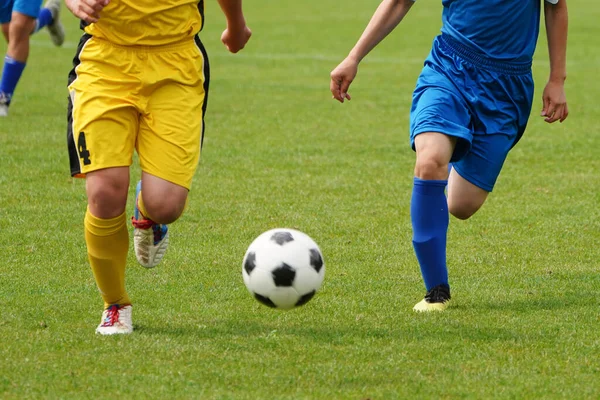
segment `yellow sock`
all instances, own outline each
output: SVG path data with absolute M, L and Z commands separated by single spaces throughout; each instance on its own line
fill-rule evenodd
M 126 223 L 126 213 L 111 219 L 101 219 L 92 215 L 88 209 L 86 213 L 84 223 L 88 256 L 92 271 L 106 307 L 112 304 L 132 304 L 125 289 L 125 272 L 127 256 L 129 245 L 129 236 Z

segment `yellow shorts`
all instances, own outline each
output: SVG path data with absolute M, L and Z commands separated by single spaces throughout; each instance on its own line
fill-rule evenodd
M 209 63 L 203 46 L 198 38 L 165 46 L 120 46 L 85 34 L 81 39 L 69 78 L 68 146 L 72 176 L 84 177 L 86 173 L 101 169 L 131 165 L 135 147 L 143 171 L 189 189 L 199 160 L 204 131 L 204 115 L 206 110 L 209 78 Z

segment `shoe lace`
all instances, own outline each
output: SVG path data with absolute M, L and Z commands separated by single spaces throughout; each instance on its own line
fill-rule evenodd
M 109 326 L 113 326 L 119 319 L 119 311 L 121 307 L 120 306 L 115 304 L 108 307 L 105 319 L 101 326 L 105 327 Z
M 447 301 L 451 298 L 449 289 L 446 286 L 438 285 L 427 292 L 425 296 L 425 300 L 430 303 L 443 303 Z

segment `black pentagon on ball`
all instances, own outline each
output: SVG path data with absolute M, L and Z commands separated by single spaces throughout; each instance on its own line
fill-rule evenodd
M 286 243 L 293 241 L 294 239 L 291 233 L 286 231 L 284 231 L 274 232 L 270 239 L 279 245 L 283 246 Z
M 255 293 L 254 292 L 254 297 L 261 303 L 267 306 L 272 308 L 276 308 L 276 305 L 268 298 L 259 294 Z
M 294 269 L 287 264 L 283 263 L 282 264 L 274 268 L 271 272 L 274 282 L 277 287 L 292 287 L 293 283 L 296 273 Z
M 310 249 L 310 265 L 315 269 L 317 273 L 319 273 L 323 265 L 323 260 L 320 252 L 316 249 Z
M 316 293 L 316 291 L 314 290 L 300 297 L 300 299 L 296 302 L 295 306 L 297 307 L 301 306 L 305 304 L 313 298 Z
M 246 259 L 244 263 L 244 269 L 249 276 L 251 272 L 255 269 L 256 265 L 256 256 L 255 252 L 249 252 L 246 257 Z

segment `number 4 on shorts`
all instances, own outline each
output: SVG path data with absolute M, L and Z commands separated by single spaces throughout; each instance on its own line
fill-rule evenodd
M 82 160 L 84 165 L 90 165 L 91 163 L 89 150 L 87 148 L 85 136 L 85 132 L 80 132 L 78 137 L 77 144 L 79 156 Z

